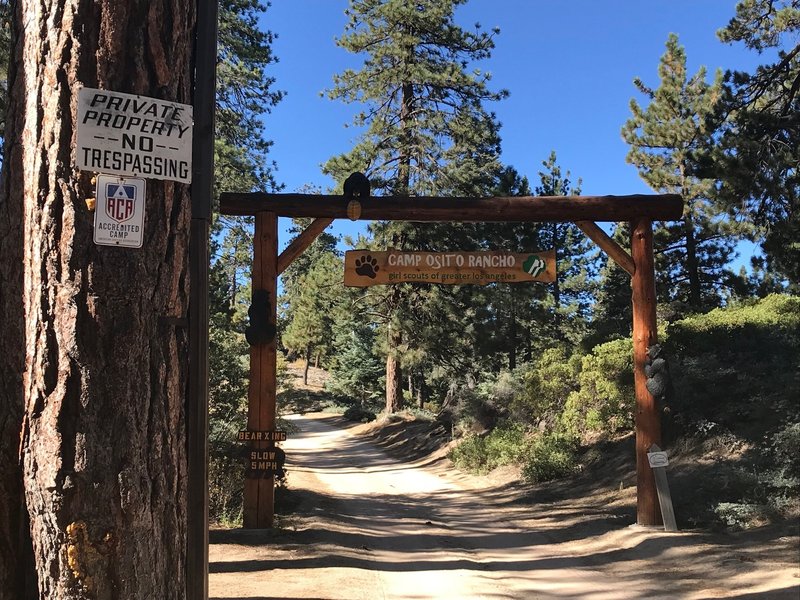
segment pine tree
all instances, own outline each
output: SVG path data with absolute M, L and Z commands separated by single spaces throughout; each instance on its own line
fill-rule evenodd
M 634 98 L 629 102 L 632 115 L 622 129 L 622 137 L 630 146 L 626 160 L 637 167 L 643 180 L 656 192 L 680 194 L 686 203 L 682 220 L 662 225 L 656 229 L 654 238 L 657 252 L 658 290 L 660 300 L 672 303 L 679 312 L 685 307 L 695 311 L 718 305 L 720 297 L 719 289 L 730 275 L 724 268 L 731 255 L 733 243 L 727 236 L 723 216 L 711 200 L 714 193 L 714 180 L 696 177 L 697 164 L 713 145 L 713 117 L 722 93 L 722 80 L 719 71 L 711 85 L 706 80 L 706 69 L 701 67 L 692 78 L 687 77 L 685 51 L 674 34 L 670 34 L 659 67 L 660 86 L 655 90 L 646 86 L 638 77 L 633 84 L 650 102 L 643 109 Z
M 275 163 L 267 159 L 272 142 L 266 139 L 263 118 L 286 94 L 275 88 L 275 79 L 266 73 L 269 66 L 278 61 L 271 51 L 276 34 L 259 28 L 259 18 L 270 6 L 258 0 L 221 0 L 219 7 L 216 132 L 215 145 L 215 183 L 218 191 L 278 191 L 281 187 L 274 177 Z
M 715 150 L 713 172 L 720 180 L 719 201 L 741 221 L 757 227 L 749 232 L 751 238 L 761 242 L 771 270 L 787 279 L 795 290 L 800 283 L 800 96 L 800 0 L 743 0 L 736 5 L 736 16 L 717 34 L 722 41 L 728 43 L 740 42 L 760 54 L 777 48 L 777 61 L 759 66 L 754 73 L 726 72 L 726 95 L 720 111 L 724 118 L 720 142 Z
M 186 104 L 191 103 L 195 61 L 195 3 L 183 0 L 134 3 L 103 0 L 90 3 L 67 3 L 55 0 L 23 0 L 14 3 L 6 139 L 16 143 L 6 145 L 0 199 L 0 321 L 3 325 L 0 356 L 0 598 L 182 599 L 186 597 L 187 517 L 187 458 L 185 410 L 189 357 L 186 328 L 180 325 L 189 308 L 190 186 L 156 179 L 147 181 L 147 217 L 144 247 L 134 250 L 92 244 L 92 215 L 86 201 L 95 193 L 90 174 L 75 169 L 76 93 L 81 86 L 131 93 Z
M 485 288 L 486 298 L 477 299 L 493 309 L 484 313 L 485 320 L 478 325 L 476 352 L 488 358 L 503 356 L 507 357 L 505 364 L 496 362 L 485 367 L 494 373 L 505 367 L 512 371 L 524 360 L 529 362 L 533 353 L 534 334 L 537 320 L 541 318 L 541 312 L 538 308 L 544 300 L 548 288 L 540 283 L 517 284 L 499 283 Z M 541 235 L 543 224 L 529 222 L 525 223 L 487 223 L 482 225 L 479 236 L 482 242 L 482 248 L 489 250 L 504 249 L 515 252 L 543 250 Z M 498 175 L 493 194 L 500 197 L 533 195 L 527 177 L 521 175 L 513 166 L 503 167 Z
M 330 370 L 331 377 L 326 386 L 333 393 L 355 398 L 363 405 L 379 398 L 383 385 L 384 367 L 375 352 L 376 334 L 375 328 L 369 323 L 362 322 L 359 315 L 340 307 L 333 326 L 333 336 L 334 356 Z
M 588 351 L 596 345 L 610 340 L 626 338 L 631 335 L 632 320 L 631 289 L 631 276 L 610 257 L 607 257 L 601 270 L 599 280 L 597 284 L 597 297 L 592 316 L 590 335 L 583 342 L 584 348 Z M 630 228 L 627 222 L 621 222 L 616 224 L 611 237 L 623 248 L 630 243 Z
M 341 258 L 331 252 L 319 255 L 309 270 L 299 277 L 292 297 L 290 317 L 281 339 L 284 346 L 288 349 L 300 352 L 305 360 L 304 381 L 307 385 L 308 368 L 313 354 L 322 355 L 330 353 L 333 336 L 334 314 L 337 303 L 342 296 L 342 285 L 340 275 L 344 268 Z
M 253 218 L 215 216 L 210 244 L 212 258 L 209 292 L 209 508 L 211 519 L 235 519 L 240 513 L 242 471 L 240 461 L 235 458 L 235 432 L 244 426 L 246 411 L 249 370 L 249 349 L 244 336 L 251 291 L 250 279 L 253 254 Z M 274 163 L 267 160 L 271 142 L 266 140 L 262 118 L 283 96 L 283 92 L 274 90 L 274 79 L 267 75 L 267 68 L 277 60 L 272 53 L 273 34 L 259 29 L 258 18 L 266 9 L 266 5 L 256 0 L 223 0 L 219 6 L 219 35 L 217 73 L 215 160 L 215 191 L 276 190 L 280 187 L 274 179 Z
M 337 43 L 348 51 L 366 55 L 361 70 L 348 70 L 336 76 L 328 97 L 366 105 L 353 122 L 364 131 L 353 149 L 328 161 L 322 170 L 340 182 L 352 171 L 366 172 L 377 194 L 409 195 L 476 194 L 484 183 L 490 185 L 499 169 L 499 126 L 494 116 L 484 110 L 484 103 L 503 98 L 507 93 L 488 90 L 489 74 L 467 71 L 468 64 L 490 57 L 494 33 L 466 31 L 454 23 L 454 9 L 467 0 L 351 0 L 345 33 Z M 401 346 L 408 347 L 409 329 L 404 326 L 419 300 L 412 300 L 409 286 L 395 286 L 385 294 L 387 351 L 386 374 L 387 411 L 395 411 L 402 402 Z M 416 227 L 400 223 L 378 223 L 370 229 L 380 244 L 401 248 L 422 249 L 420 245 L 435 245 L 434 227 Z
M 589 255 L 594 246 L 574 223 L 552 223 L 542 224 L 539 243 L 543 249 L 554 249 L 556 253 L 557 273 L 556 281 L 551 284 L 549 298 L 540 305 L 544 315 L 543 327 L 538 330 L 545 332 L 545 345 L 551 340 L 575 344 L 583 336 L 594 299 L 592 281 L 596 273 L 595 257 Z M 553 150 L 546 161 L 542 161 L 543 171 L 539 172 L 540 183 L 536 187 L 536 194 L 540 196 L 561 196 L 580 195 L 581 179 L 574 188 L 568 170 L 563 174 Z
M 287 302 L 291 303 L 291 296 L 299 291 L 299 281 L 301 277 L 309 272 L 317 262 L 329 254 L 338 254 L 337 246 L 338 238 L 327 232 L 322 232 L 306 250 L 296 258 L 292 262 L 282 274 L 281 278 Z M 308 218 L 297 218 L 292 220 L 292 224 L 287 231 L 293 236 L 288 242 L 293 241 L 314 219 Z

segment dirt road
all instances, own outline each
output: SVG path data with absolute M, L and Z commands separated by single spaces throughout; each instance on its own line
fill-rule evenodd
M 285 443 L 293 497 L 301 499 L 294 516 L 283 520 L 283 534 L 253 531 L 211 531 L 210 598 L 222 600 L 300 598 L 323 600 L 516 599 L 584 598 L 589 600 L 641 598 L 798 598 L 797 573 L 790 563 L 754 564 L 756 559 L 739 560 L 723 569 L 724 558 L 689 536 L 618 526 L 592 527 L 575 515 L 575 509 L 548 512 L 548 520 L 535 518 L 530 507 L 499 490 L 478 489 L 467 479 L 436 469 L 394 461 L 365 440 L 317 415 L 294 420 L 302 430 Z M 683 551 L 679 562 L 673 555 Z

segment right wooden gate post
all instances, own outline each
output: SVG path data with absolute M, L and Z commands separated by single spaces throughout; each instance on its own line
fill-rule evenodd
M 656 300 L 652 221 L 646 217 L 631 221 L 631 254 L 634 264 L 632 279 L 633 351 L 634 364 L 636 451 L 637 493 L 637 524 L 644 526 L 661 525 L 661 517 L 654 476 L 647 457 L 648 450 L 652 444 L 661 445 L 661 420 L 655 400 L 646 388 L 645 368 L 648 346 L 657 343 Z

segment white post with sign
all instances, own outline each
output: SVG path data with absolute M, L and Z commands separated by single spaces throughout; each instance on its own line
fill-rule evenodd
M 678 530 L 666 473 L 666 468 L 669 463 L 667 453 L 663 451 L 656 444 L 652 444 L 647 454 L 649 464 L 652 469 L 654 474 L 658 498 L 665 530 L 669 532 L 674 532 Z
M 96 196 L 97 200 L 94 217 L 94 244 L 101 245 L 119 246 L 130 248 L 141 248 L 143 242 L 145 207 L 145 180 L 134 178 L 123 178 L 105 175 L 98 175 L 97 180 Z

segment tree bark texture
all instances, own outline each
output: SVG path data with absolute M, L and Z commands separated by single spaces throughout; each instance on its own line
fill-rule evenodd
M 645 368 L 648 347 L 658 342 L 656 310 L 655 271 L 653 253 L 653 239 L 652 222 L 648 219 L 640 219 L 630 222 L 631 234 L 631 253 L 635 268 L 631 283 L 632 291 L 632 310 L 633 364 L 636 407 L 635 412 L 637 491 L 637 524 L 645 526 L 658 525 L 662 522 L 653 470 L 649 465 L 647 454 L 652 444 L 661 445 L 661 421 L 655 400 L 647 389 Z
M 15 36 L 5 168 L 0 205 L 2 343 L 0 361 L 3 490 L 0 497 L 0 599 L 24 598 L 23 583 L 13 573 L 25 572 L 24 547 L 13 531 L 29 514 L 33 564 L 40 599 L 168 599 L 185 597 L 186 473 L 184 402 L 187 380 L 188 246 L 191 202 L 186 184 L 148 180 L 143 248 L 137 249 L 93 245 L 92 217 L 85 200 L 94 195 L 91 173 L 79 172 L 75 166 L 76 112 L 78 89 L 85 86 L 190 103 L 195 5 L 189 0 L 99 0 L 91 3 L 72 0 L 20 0 L 15 7 Z
M 0 189 L 0 332 L 0 450 L 0 599 L 25 598 L 25 573 L 22 562 L 23 554 L 30 554 L 30 544 L 27 523 L 27 514 L 22 501 L 22 474 L 19 456 L 20 432 L 23 410 L 22 377 L 25 367 L 24 338 L 24 319 L 22 301 L 23 278 L 22 229 L 23 212 L 21 202 L 9 203 L 9 172 L 21 172 L 23 167 L 22 146 L 9 135 L 24 128 L 18 98 L 10 98 L 6 125 L 6 146 L 3 159 L 3 171 Z M 18 72 L 13 62 L 9 66 L 9 84 L 16 79 Z
M 386 360 L 385 374 L 386 388 L 386 402 L 385 409 L 387 413 L 391 413 L 396 412 L 402 409 L 403 405 L 402 379 L 403 377 L 401 364 L 396 354 L 397 350 L 402 342 L 402 334 L 397 329 L 390 326 L 389 334 L 388 347 L 389 348 Z
M 306 347 L 305 356 L 305 363 L 303 375 L 303 384 L 308 386 L 308 375 L 310 367 L 311 358 L 312 352 L 312 348 L 310 345 Z
M 393 413 L 401 410 L 403 405 L 402 384 L 402 370 L 399 361 L 395 354 L 388 354 L 386 361 L 386 367 L 385 371 L 386 379 L 386 413 Z

